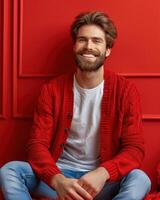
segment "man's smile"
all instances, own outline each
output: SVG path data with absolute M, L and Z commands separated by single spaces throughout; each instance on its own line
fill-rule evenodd
M 92 54 L 82 54 L 83 57 L 90 58 L 95 58 L 96 56 Z
M 83 54 L 84 57 L 96 57 L 92 54 Z

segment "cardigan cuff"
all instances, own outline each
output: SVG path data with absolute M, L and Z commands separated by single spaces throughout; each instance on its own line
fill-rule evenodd
M 112 161 L 108 161 L 101 164 L 101 166 L 105 168 L 109 174 L 110 176 L 109 181 L 117 181 L 120 177 L 116 166 Z
M 53 170 L 48 169 L 43 172 L 43 173 L 39 175 L 40 179 L 43 181 L 49 186 L 53 188 L 52 184 L 51 186 L 51 181 L 54 175 L 58 174 L 62 174 L 62 172 L 57 168 L 55 169 L 51 169 Z

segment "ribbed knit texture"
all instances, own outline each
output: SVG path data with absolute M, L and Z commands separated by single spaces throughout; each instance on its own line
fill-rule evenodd
M 144 154 L 144 143 L 141 128 L 141 112 L 139 95 L 136 88 L 133 83 L 130 82 L 126 79 L 112 72 L 105 70 L 104 81 L 104 91 L 101 108 L 100 137 L 100 151 L 101 165 L 107 169 L 110 175 L 110 181 L 116 181 L 133 169 L 140 167 Z M 51 186 L 51 178 L 56 174 L 61 172 L 55 164 L 62 152 L 71 124 L 73 113 L 73 73 L 69 74 L 63 75 L 50 81 L 43 86 L 34 114 L 34 122 L 29 141 L 26 148 L 28 161 L 39 178 Z

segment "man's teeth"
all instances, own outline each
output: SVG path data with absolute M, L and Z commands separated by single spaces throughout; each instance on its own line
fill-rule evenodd
M 92 54 L 83 54 L 84 57 L 92 58 L 96 57 Z

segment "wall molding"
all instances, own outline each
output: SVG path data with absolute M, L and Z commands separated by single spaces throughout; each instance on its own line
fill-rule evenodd
M 14 0 L 13 5 L 13 118 L 24 119 L 32 119 L 32 117 L 18 112 L 18 104 L 17 100 L 18 94 L 18 79 L 33 79 L 50 78 L 56 76 L 52 74 L 24 74 L 22 70 L 22 57 L 23 51 L 22 47 L 23 33 L 23 25 L 24 27 L 23 20 L 23 15 L 24 17 L 23 8 L 23 0 Z M 118 73 L 121 75 L 128 78 L 160 78 L 160 73 Z M 144 114 L 143 117 L 143 121 L 160 121 L 160 115 L 148 114 Z
M 53 77 L 53 75 L 45 75 L 39 74 L 33 75 L 35 74 L 28 74 L 26 77 L 26 75 L 22 73 L 22 47 L 23 29 L 23 0 L 14 0 L 13 3 L 13 51 L 12 53 L 13 57 L 13 61 L 12 65 L 13 69 L 13 84 L 12 103 L 12 117 L 18 119 L 31 119 L 32 117 L 19 112 L 18 109 L 18 99 L 17 101 L 18 93 L 18 79 L 25 79 L 25 78 L 29 79 L 36 78 L 40 78 Z
M 5 25 L 8 18 L 7 13 L 7 1 L 3 0 L 2 3 L 2 39 L 1 37 L 2 41 L 2 48 L 1 46 L 2 52 L 2 56 L 1 54 L 2 62 L 2 112 L 0 114 L 0 119 L 6 119 L 6 97 L 7 99 L 6 94 L 6 90 L 7 92 L 6 85 L 6 73 L 7 75 L 6 68 L 6 58 L 7 60 L 6 49 L 7 51 L 6 42 L 7 38 L 6 37 L 6 30 L 7 32 Z
M 160 73 L 117 73 L 125 77 L 132 78 L 160 78 Z
M 147 114 L 143 114 L 142 116 L 142 120 L 145 121 L 160 121 L 160 115 Z
M 142 117 L 142 121 L 145 121 L 143 122 L 148 121 L 156 121 L 154 122 L 158 121 L 159 123 L 160 119 L 160 115 L 145 114 L 143 114 Z M 17 114 L 17 115 L 13 117 L 17 119 L 22 119 L 33 120 L 33 116 L 29 115 L 19 114 L 21 113 Z
M 20 113 L 16 112 L 13 116 L 13 119 L 26 120 L 31 120 L 32 121 L 33 120 L 33 116 L 29 115 L 27 115 Z
M 13 114 L 13 118 L 19 118 L 20 114 L 18 112 L 18 104 L 17 100 L 18 94 L 18 85 L 17 81 L 18 77 L 17 78 L 18 70 L 18 54 L 20 58 L 21 57 L 18 52 L 19 52 L 18 43 L 18 38 L 20 37 L 19 32 L 19 24 L 20 10 L 19 6 L 20 2 L 19 0 L 14 0 L 13 3 L 13 93 L 12 110 Z
M 57 75 L 55 74 L 36 74 L 28 73 L 30 74 L 24 73 L 23 74 L 22 66 L 23 68 L 22 61 L 22 57 L 23 51 L 22 53 L 23 35 L 23 4 L 23 0 L 15 0 L 16 3 L 15 3 L 18 8 L 18 18 L 19 16 L 18 23 L 18 31 L 17 33 L 19 36 L 17 43 L 18 41 L 18 56 L 17 54 L 18 60 L 18 77 L 21 78 L 47 78 L 54 77 Z M 131 73 L 118 73 L 126 77 L 148 78 L 153 77 L 157 78 L 156 77 L 160 78 L 160 73 L 142 73 L 144 72 L 139 73 L 135 73 L 129 72 Z
M 119 73 L 117 74 L 121 75 L 125 77 L 132 78 L 160 78 L 160 73 L 135 73 L 129 72 L 131 73 Z M 18 72 L 19 78 L 47 78 L 54 77 L 57 75 L 53 74 L 24 74 L 23 75 L 22 70 L 21 68 L 23 67 L 19 67 L 19 74 Z
M 23 15 L 24 17 L 23 12 L 23 0 L 15 0 L 19 3 L 18 4 L 17 6 L 19 7 L 18 12 L 19 12 L 18 15 L 19 17 L 18 24 L 19 22 L 18 27 L 18 36 L 19 34 L 18 43 L 18 49 L 19 47 L 17 54 L 18 52 L 18 78 L 49 78 L 57 76 L 55 75 L 57 74 L 52 75 L 54 74 L 36 74 L 28 73 L 30 74 L 23 73 L 22 57 L 23 53 L 22 50 L 23 52 L 22 48 L 23 44 Z

